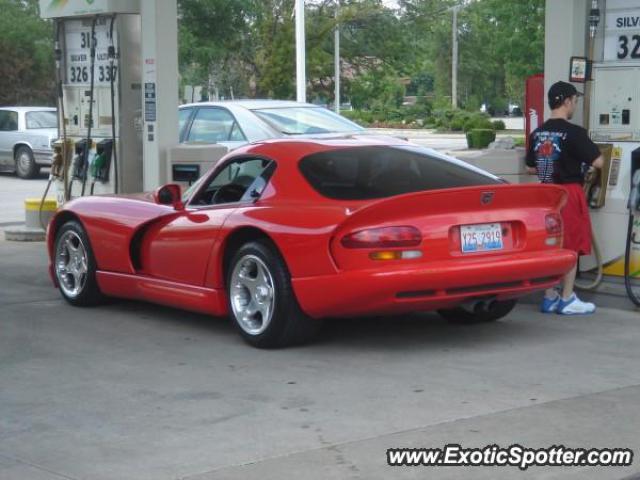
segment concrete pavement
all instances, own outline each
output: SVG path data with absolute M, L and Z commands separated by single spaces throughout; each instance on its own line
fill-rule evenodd
M 523 305 L 502 322 L 467 327 L 448 324 L 432 313 L 384 319 L 332 320 L 315 344 L 279 351 L 259 351 L 244 345 L 228 321 L 136 302 L 115 302 L 93 309 L 69 307 L 48 283 L 44 245 L 0 242 L 0 476 L 1 480 L 80 479 L 112 480 L 219 479 L 461 479 L 529 478 L 620 479 L 640 472 L 638 465 L 627 468 L 533 468 L 522 474 L 516 468 L 392 468 L 385 465 L 387 447 L 441 447 L 450 442 L 476 448 L 495 443 L 506 447 L 515 441 L 531 448 L 562 444 L 573 447 L 629 447 L 640 453 L 640 325 L 637 312 L 602 308 L 595 316 L 570 318 L 542 315 L 532 306 Z

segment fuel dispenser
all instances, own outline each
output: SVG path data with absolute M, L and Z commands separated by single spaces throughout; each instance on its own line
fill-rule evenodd
M 633 289 L 634 285 L 633 278 L 637 277 L 640 273 L 640 236 L 637 231 L 640 225 L 639 217 L 640 219 L 640 147 L 631 152 L 631 180 L 629 200 L 627 206 L 629 210 L 629 214 L 624 264 L 625 287 L 629 297 L 636 306 L 640 306 L 640 295 Z
M 640 256 L 640 249 L 629 248 L 629 261 L 625 260 L 628 242 L 634 236 L 626 234 L 624 226 L 628 223 L 629 213 L 628 206 L 632 191 L 632 181 L 634 169 L 633 155 L 640 147 L 640 62 L 622 64 L 618 62 L 606 61 L 593 64 L 592 101 L 590 111 L 590 134 L 592 139 L 599 144 L 605 159 L 605 165 L 588 192 L 588 202 L 591 208 L 592 224 L 601 259 L 594 256 L 581 258 L 580 271 L 590 271 L 602 263 L 604 275 L 623 277 L 627 273 L 632 277 L 638 277 L 640 273 L 638 268 L 625 269 L 626 264 L 636 265 Z
M 137 192 L 142 190 L 143 176 L 141 35 L 140 0 L 123 1 L 117 0 L 70 0 L 63 2 L 40 0 L 41 17 L 55 19 L 56 75 L 58 83 L 58 109 L 62 164 L 52 172 L 51 179 L 54 183 L 58 205 L 70 199 L 87 194 Z M 64 160 L 65 155 L 71 159 Z

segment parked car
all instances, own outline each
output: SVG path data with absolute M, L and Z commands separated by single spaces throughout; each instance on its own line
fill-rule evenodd
M 42 166 L 50 166 L 53 152 L 51 144 L 57 137 L 57 116 L 55 108 L 43 107 L 0 107 L 0 171 L 15 171 L 18 176 L 26 179 L 35 177 Z
M 494 116 L 495 114 L 495 108 L 491 105 L 487 103 L 483 103 L 480 108 L 480 111 L 481 113 L 485 113 L 491 116 Z
M 230 101 L 197 103 L 184 105 L 179 108 L 180 143 L 216 143 L 224 145 L 230 150 L 248 143 L 272 138 L 331 135 L 349 133 L 363 133 L 364 129 L 355 123 L 321 106 L 291 101 L 267 100 L 236 100 Z
M 522 115 L 522 111 L 520 106 L 519 105 L 510 103 L 508 106 L 506 112 L 505 110 L 505 115 L 508 116 L 517 117 L 521 117 Z
M 231 152 L 181 196 L 179 185 L 165 185 L 151 194 L 85 197 L 66 203 L 52 220 L 47 231 L 51 278 L 69 304 L 81 306 L 99 303 L 106 296 L 144 300 L 219 316 L 230 314 L 244 340 L 257 347 L 280 347 L 306 340 L 316 332 L 322 318 L 404 313 L 437 310 L 447 319 L 465 322 L 495 321 L 511 312 L 520 296 L 554 286 L 576 263 L 575 253 L 563 249 L 560 210 L 567 193 L 555 185 L 511 185 L 494 176 L 458 160 L 395 138 L 351 135 L 343 138 L 271 140 L 246 146 Z

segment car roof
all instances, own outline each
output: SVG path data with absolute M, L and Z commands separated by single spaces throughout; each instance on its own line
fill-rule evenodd
M 200 102 L 181 105 L 180 108 L 192 107 L 213 106 L 240 107 L 248 110 L 270 108 L 288 108 L 295 107 L 318 108 L 322 108 L 322 106 L 288 100 L 253 99 L 247 99 L 243 100 L 231 100 L 207 102 Z
M 262 140 L 248 144 L 233 151 L 234 154 L 264 154 L 284 150 L 288 150 L 298 152 L 303 154 L 310 153 L 314 151 L 322 151 L 353 147 L 382 146 L 404 146 L 415 145 L 396 137 L 380 135 L 340 133 L 336 133 L 330 136 L 316 137 L 275 138 Z
M 56 111 L 56 108 L 52 107 L 27 106 L 0 106 L 0 110 L 11 110 L 19 112 L 42 111 Z

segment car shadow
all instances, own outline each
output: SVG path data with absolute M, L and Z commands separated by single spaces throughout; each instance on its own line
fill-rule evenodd
M 405 351 L 412 348 L 440 348 L 475 349 L 479 346 L 487 347 L 512 343 L 533 342 L 540 337 L 546 337 L 548 333 L 543 332 L 538 325 L 508 316 L 500 321 L 474 324 L 460 324 L 447 321 L 434 312 L 396 316 L 372 317 L 326 320 L 324 327 L 318 340 L 318 344 L 331 344 L 337 346 L 353 348 L 369 348 Z
M 336 350 L 380 351 L 402 353 L 414 349 L 448 349 L 462 351 L 513 345 L 519 346 L 536 343 L 553 335 L 555 341 L 560 341 L 564 333 L 569 334 L 553 327 L 553 322 L 533 322 L 526 318 L 527 314 L 540 315 L 521 307 L 525 310 L 519 314 L 512 314 L 496 322 L 473 324 L 460 324 L 448 322 L 433 312 L 393 316 L 325 319 L 320 333 L 308 343 L 284 349 L 305 349 L 310 351 L 331 349 Z M 144 321 L 188 327 L 194 331 L 190 334 L 216 339 L 232 340 L 241 346 L 245 346 L 230 318 L 210 316 L 143 302 L 123 300 L 111 300 L 108 307 L 123 315 L 129 313 Z

